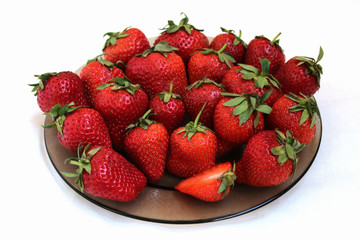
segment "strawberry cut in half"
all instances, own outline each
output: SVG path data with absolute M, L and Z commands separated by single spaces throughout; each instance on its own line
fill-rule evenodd
M 179 191 L 204 201 L 213 202 L 219 201 L 226 197 L 229 193 L 231 188 L 234 184 L 236 177 L 234 170 L 234 166 L 229 162 L 225 162 L 216 165 L 209 169 L 199 173 L 193 176 L 183 180 L 178 184 L 174 187 Z

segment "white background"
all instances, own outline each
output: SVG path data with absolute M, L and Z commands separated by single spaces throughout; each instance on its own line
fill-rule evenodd
M 210 239 L 224 237 L 240 239 L 301 239 L 328 238 L 355 239 L 358 234 L 358 217 L 360 213 L 359 114 L 359 72 L 360 2 L 355 0 L 331 1 L 193 1 L 61 1 L 14 1 L 0 2 L 1 104 L 1 132 L 0 197 L 1 239 L 49 239 L 79 238 L 124 239 L 123 235 L 131 234 L 133 238 L 153 236 L 157 238 L 186 239 L 205 237 Z M 185 12 L 194 26 L 204 29 L 207 36 L 214 36 L 220 32 L 220 27 L 242 31 L 244 40 L 248 42 L 256 35 L 264 35 L 271 38 L 281 31 L 280 42 L 288 59 L 296 55 L 317 57 L 320 44 L 324 49 L 322 85 L 316 96 L 323 118 L 323 138 L 316 160 L 304 178 L 292 189 L 280 198 L 260 209 L 242 216 L 219 222 L 190 225 L 168 225 L 141 221 L 118 215 L 98 207 L 79 196 L 67 186 L 53 168 L 46 153 L 41 125 L 44 119 L 28 84 L 38 82 L 32 75 L 48 72 L 69 70 L 74 71 L 88 60 L 100 53 L 104 42 L 103 34 L 110 31 L 119 31 L 129 26 L 140 28 L 148 37 L 157 36 L 170 18 L 178 23 L 181 12 Z

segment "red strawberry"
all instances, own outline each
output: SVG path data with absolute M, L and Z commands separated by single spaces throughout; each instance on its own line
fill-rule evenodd
M 214 114 L 214 129 L 217 136 L 228 142 L 239 145 L 244 144 L 256 133 L 264 129 L 264 120 L 263 113 L 269 114 L 272 108 L 262 103 L 267 99 L 271 93 L 271 90 L 268 91 L 260 97 L 255 94 L 244 94 L 222 93 L 226 98 L 221 99 L 216 106 Z
M 106 147 L 96 147 L 89 149 L 90 145 L 87 145 L 82 152 L 82 146 L 79 146 L 78 157 L 66 159 L 65 163 L 68 162 L 79 167 L 75 173 L 69 173 L 63 172 L 62 174 L 67 177 L 77 177 L 76 182 L 79 186 L 81 191 L 85 191 L 91 195 L 107 199 L 124 202 L 128 202 L 136 199 L 139 194 L 146 186 L 146 177 L 133 165 L 121 155 L 110 148 Z
M 215 136 L 217 137 L 217 146 L 216 155 L 216 159 L 220 159 L 227 155 L 229 153 L 237 147 L 241 146 L 240 145 L 226 141 L 219 137 L 220 136 Z
M 158 94 L 151 99 L 149 103 L 149 107 L 154 114 L 149 117 L 151 119 L 155 121 L 164 125 L 170 135 L 174 130 L 180 126 L 185 117 L 185 106 L 180 96 L 176 94 L 172 93 L 172 85 L 171 83 L 169 92 L 162 92 Z
M 98 89 L 100 90 L 95 100 L 94 108 L 100 112 L 104 118 L 109 130 L 114 149 L 121 152 L 123 149 L 123 141 L 125 137 L 126 129 L 129 125 L 135 122 L 146 112 L 148 105 L 148 97 L 139 87 L 139 85 L 132 85 L 127 79 L 121 78 L 114 78 L 112 83 L 102 85 Z
M 220 94 L 224 91 L 222 85 L 215 82 L 207 78 L 204 78 L 200 80 L 195 82 L 187 87 L 183 98 L 187 112 L 192 120 L 195 120 L 200 111 L 205 103 L 208 102 L 202 113 L 199 121 L 204 125 L 209 128 L 213 128 L 213 116 L 215 108 L 220 99 L 224 97 Z
M 69 103 L 74 102 L 75 106 L 87 106 L 88 104 L 86 100 L 84 91 L 84 87 L 79 76 L 72 72 L 66 71 L 68 72 L 52 73 L 47 73 L 40 75 L 34 75 L 39 78 L 39 83 L 28 85 L 33 87 L 32 92 L 35 92 L 35 96 L 37 96 L 37 102 L 40 109 L 45 113 L 49 112 L 53 106 L 57 104 L 64 105 Z
M 140 84 L 141 88 L 145 91 L 150 98 L 163 91 L 167 91 L 170 87 L 171 83 L 173 84 L 173 92 L 180 95 L 184 93 L 185 88 L 188 84 L 187 79 L 185 66 L 180 56 L 173 52 L 176 48 L 169 45 L 165 42 L 159 42 L 142 54 L 134 57 L 127 63 L 126 74 L 134 84 Z
M 99 55 L 93 59 L 88 60 L 87 64 L 82 69 L 80 73 L 80 77 L 83 83 L 85 88 L 85 92 L 87 100 L 93 108 L 96 96 L 99 91 L 97 89 L 100 85 L 108 83 L 111 79 L 116 78 L 123 78 L 124 74 L 122 70 L 110 62 L 100 58 L 103 55 Z
M 169 134 L 164 126 L 148 119 L 151 110 L 148 110 L 136 123 L 128 126 L 128 132 L 124 141 L 124 147 L 125 151 L 134 164 L 142 171 L 147 178 L 149 182 L 154 183 L 158 182 L 162 178 L 165 168 L 165 164 L 167 156 L 169 143 Z
M 296 165 L 298 161 L 296 154 L 302 150 L 305 144 L 300 144 L 296 139 L 291 136 L 290 132 L 286 132 L 286 137 L 282 132 L 275 130 L 265 130 L 267 131 L 262 131 L 253 136 L 249 141 L 246 146 L 241 160 L 236 163 L 236 168 L 235 172 L 237 176 L 236 183 L 241 183 L 257 187 L 276 186 L 286 181 L 295 171 Z
M 279 44 L 279 40 L 278 38 L 281 33 L 280 33 L 271 41 L 263 36 L 256 36 L 248 45 L 245 56 L 245 64 L 251 65 L 261 70 L 261 64 L 259 59 L 268 59 L 271 63 L 270 70 L 269 68 L 269 73 L 272 74 L 276 73 L 281 66 L 285 63 L 285 56 L 282 49 Z
M 247 45 L 241 38 L 241 31 L 239 31 L 239 36 L 235 35 L 233 30 L 228 30 L 221 27 L 221 29 L 223 33 L 219 34 L 216 36 L 214 38 L 211 42 L 210 47 L 211 48 L 217 51 L 221 49 L 225 44 L 227 44 L 226 49 L 225 47 L 224 52 L 227 52 L 231 54 L 237 63 L 243 63 Z
M 174 187 L 179 191 L 190 195 L 201 200 L 211 202 L 215 202 L 221 200 L 229 194 L 231 188 L 234 184 L 234 181 L 236 178 L 233 167 L 230 162 L 224 162 L 216 165 L 209 169 L 199 173 L 193 176 L 183 180 L 178 184 Z
M 168 20 L 168 25 L 163 28 L 164 31 L 157 38 L 155 41 L 155 44 L 163 41 L 167 41 L 170 45 L 175 47 L 178 49 L 176 52 L 183 60 L 186 65 L 189 60 L 191 55 L 199 48 L 209 48 L 209 41 L 207 37 L 201 32 L 202 30 L 196 28 L 188 23 L 189 19 L 183 12 L 184 17 L 177 26 L 172 20 Z
M 274 103 L 272 112 L 268 115 L 267 122 L 269 128 L 272 129 L 278 128 L 280 130 L 284 132 L 288 130 L 291 131 L 293 136 L 298 139 L 299 143 L 309 144 L 315 136 L 316 128 L 316 115 L 320 118 L 320 113 L 315 99 L 304 97 L 298 96 L 293 94 L 283 96 Z
M 191 56 L 188 65 L 188 76 L 190 84 L 195 82 L 199 80 L 204 77 L 209 78 L 219 83 L 228 70 L 231 69 L 235 60 L 231 54 L 224 52 L 224 50 L 227 45 L 227 43 L 218 51 L 211 49 L 201 49 L 202 51 L 197 52 Z
M 72 152 L 77 152 L 77 149 L 80 143 L 85 145 L 90 144 L 94 146 L 103 146 L 111 148 L 112 145 L 108 129 L 103 118 L 99 112 L 91 108 L 84 108 L 74 107 L 73 103 L 62 106 L 58 104 L 53 107 L 50 112 L 45 114 L 52 117 L 53 123 L 44 127 L 48 128 L 56 126 L 58 130 L 58 139 L 61 145 Z
M 119 64 L 119 62 L 126 65 L 129 60 L 134 56 L 141 53 L 150 47 L 149 42 L 144 33 L 140 30 L 136 28 L 127 28 L 121 32 L 109 32 L 104 35 L 110 37 L 106 41 L 102 51 L 105 53 L 105 60 L 109 61 L 115 64 Z
M 272 89 L 272 93 L 269 97 L 264 103 L 270 106 L 279 98 L 283 95 L 280 86 L 279 82 L 268 72 L 269 70 L 270 62 L 266 59 L 260 59 L 261 65 L 261 71 L 251 65 L 239 64 L 241 66 L 236 66 L 229 70 L 225 75 L 221 82 L 224 86 L 225 90 L 228 92 L 240 94 L 245 93 L 255 93 L 261 96 L 263 94 L 270 89 Z
M 283 93 L 293 93 L 297 95 L 303 94 L 309 97 L 313 96 L 317 92 L 320 87 L 320 77 L 323 72 L 322 67 L 319 63 L 323 56 L 323 50 L 320 46 L 319 54 L 316 61 L 312 58 L 308 57 L 295 57 L 287 61 L 279 70 L 276 74 L 276 77 L 282 85 Z
M 179 177 L 186 178 L 206 170 L 215 165 L 217 142 L 215 134 L 210 130 L 199 123 L 199 119 L 202 112 L 201 110 L 194 122 L 189 122 L 185 127 L 181 127 L 173 132 L 170 138 L 170 153 L 166 163 L 166 168 L 170 173 Z

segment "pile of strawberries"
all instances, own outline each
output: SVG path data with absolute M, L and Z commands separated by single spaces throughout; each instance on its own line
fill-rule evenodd
M 142 31 L 136 28 L 128 28 L 121 32 L 105 33 L 107 39 L 100 55 L 88 61 L 78 75 L 69 71 L 36 75 L 40 82 L 32 85 L 41 111 L 52 117 L 53 123 L 45 127 L 57 127 L 58 139 L 62 146 L 72 152 L 77 153 L 77 157 L 66 159 L 67 163 L 78 166 L 76 172 L 63 174 L 67 177 L 74 177 L 81 190 L 95 196 L 123 202 L 134 200 L 147 184 L 160 182 L 165 172 L 183 179 L 174 188 L 204 201 L 219 201 L 228 195 L 234 184 L 247 184 L 255 187 L 274 186 L 282 183 L 291 177 L 299 160 L 297 155 L 314 137 L 316 129 L 316 119 L 321 117 L 313 95 L 319 90 L 322 67 L 318 64 L 324 54 L 321 48 L 317 59 L 297 56 L 285 61 L 285 56 L 279 44 L 279 34 L 272 40 L 258 35 L 247 44 L 234 31 L 221 28 L 222 32 L 210 41 L 199 29 L 188 23 L 188 18 L 185 14 L 179 25 L 170 20 L 152 46 Z M 231 162 L 221 161 L 225 155 L 246 144 L 243 154 Z

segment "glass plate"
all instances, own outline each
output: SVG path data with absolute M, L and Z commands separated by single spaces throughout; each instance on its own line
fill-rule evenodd
M 150 184 L 141 192 L 136 200 L 128 203 L 124 203 L 95 197 L 81 192 L 75 182 L 75 178 L 68 178 L 63 176 L 60 172 L 75 172 L 74 166 L 67 164 L 63 164 L 65 159 L 75 155 L 61 146 L 58 140 L 56 128 L 44 129 L 44 136 L 47 152 L 54 167 L 65 182 L 78 194 L 93 203 L 108 210 L 121 215 L 143 220 L 154 222 L 169 223 L 198 223 L 216 221 L 239 216 L 257 209 L 269 203 L 278 198 L 294 186 L 306 173 L 314 161 L 320 145 L 322 133 L 322 125 L 319 119 L 316 124 L 316 132 L 315 137 L 311 143 L 307 145 L 299 155 L 300 159 L 298 163 L 296 172 L 293 181 L 290 179 L 282 184 L 275 187 L 269 187 L 257 188 L 239 184 L 235 185 L 228 196 L 220 202 L 211 203 L 202 201 L 177 191 L 173 188 L 180 179 L 165 173 L 164 176 L 158 184 Z M 223 161 L 227 160 L 232 161 L 241 159 L 242 148 L 230 153 Z M 45 126 L 50 123 L 51 119 L 48 115 L 45 119 Z
M 125 216 L 141 220 L 163 223 L 175 223 L 180 224 L 199 223 L 217 221 L 239 216 L 248 213 L 265 205 L 280 197 L 295 185 L 306 173 L 311 166 L 317 154 L 320 145 L 322 133 L 322 122 L 318 119 L 316 123 L 316 132 L 313 141 L 302 150 L 299 155 L 300 159 L 298 163 L 296 172 L 292 182 L 291 178 L 282 184 L 275 187 L 266 187 L 260 188 L 252 187 L 240 184 L 236 184 L 227 197 L 221 201 L 212 203 L 202 201 L 177 191 L 173 188 L 181 179 L 165 173 L 162 179 L 156 184 L 148 184 L 146 188 L 141 192 L 136 200 L 126 203 L 114 201 L 92 196 L 86 193 L 82 193 L 75 183 L 75 178 L 68 178 L 62 175 L 61 172 L 75 172 L 75 166 L 68 164 L 64 164 L 64 160 L 69 157 L 77 155 L 61 146 L 58 140 L 56 128 L 44 129 L 44 136 L 47 152 L 54 167 L 64 181 L 78 194 L 93 203 L 112 212 Z M 229 161 L 231 162 L 240 160 L 243 149 L 243 147 L 232 152 L 217 162 Z M 45 119 L 45 126 L 50 123 L 51 119 L 48 115 Z M 149 38 L 150 45 L 154 43 L 155 38 Z M 81 68 L 75 72 L 79 74 Z

